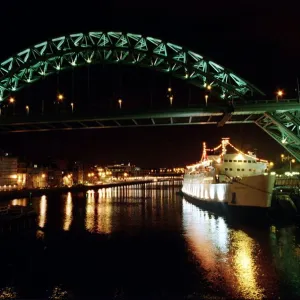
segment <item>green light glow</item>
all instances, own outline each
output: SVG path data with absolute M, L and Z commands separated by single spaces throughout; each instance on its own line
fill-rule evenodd
M 191 51 L 183 49 L 181 46 L 171 43 L 165 42 L 159 39 L 151 37 L 147 37 L 137 34 L 117 32 L 90 32 L 88 33 L 79 33 L 58 37 L 35 45 L 18 53 L 14 56 L 3 61 L 0 65 L 0 102 L 8 97 L 11 91 L 16 91 L 21 89 L 25 86 L 33 83 L 44 77 L 66 69 L 89 64 L 104 63 L 117 63 L 130 65 L 135 64 L 143 67 L 154 68 L 158 71 L 165 72 L 171 72 L 172 76 L 184 79 L 193 79 L 189 82 L 198 87 L 202 87 L 204 82 L 214 82 L 214 91 L 218 91 L 220 95 L 224 94 L 239 98 L 243 98 L 250 94 L 263 94 L 260 90 L 230 71 L 212 61 L 208 60 L 201 55 Z

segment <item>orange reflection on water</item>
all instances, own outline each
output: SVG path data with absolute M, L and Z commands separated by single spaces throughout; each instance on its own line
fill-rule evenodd
M 67 198 L 65 204 L 66 202 L 65 209 L 65 214 L 64 219 L 63 230 L 68 231 L 70 228 L 72 221 L 72 213 L 73 207 L 72 200 L 72 196 L 70 192 L 68 192 Z
M 38 223 L 39 227 L 43 228 L 45 226 L 46 220 L 47 204 L 47 199 L 45 195 L 44 194 L 41 198 L 40 202 L 39 213 L 39 221 Z
M 244 298 L 249 299 L 262 299 L 264 296 L 264 289 L 260 288 L 258 282 L 257 283 L 258 271 L 256 266 L 256 262 L 254 258 L 255 250 L 255 244 L 253 239 L 248 236 L 245 232 L 240 230 L 238 231 L 232 231 L 232 236 L 233 256 L 233 265 L 238 284 L 238 288 Z
M 94 228 L 95 218 L 95 195 L 94 191 L 91 190 L 87 192 L 86 210 L 85 221 L 85 226 L 86 230 L 92 232 Z
M 111 222 L 112 216 L 112 209 L 111 200 L 112 192 L 111 188 L 106 188 L 108 189 L 99 190 L 98 195 L 98 200 L 99 202 L 97 206 L 97 217 L 96 221 L 97 225 L 97 232 L 99 233 L 103 233 L 108 234 L 112 232 L 112 226 Z
M 25 198 L 21 199 L 16 199 L 12 200 L 11 205 L 14 206 L 27 206 L 27 199 Z
M 254 240 L 242 231 L 236 231 L 228 227 L 223 218 L 214 216 L 205 211 L 199 209 L 193 205 L 183 200 L 183 224 L 186 238 L 191 249 L 199 263 L 201 268 L 205 270 L 205 274 L 207 278 L 213 285 L 216 289 L 222 288 L 234 298 L 255 299 L 259 299 L 264 298 L 264 291 L 258 283 L 259 267 L 256 267 L 256 262 L 255 257 L 257 250 Z

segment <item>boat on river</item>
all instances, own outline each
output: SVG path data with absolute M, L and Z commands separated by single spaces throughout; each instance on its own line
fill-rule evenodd
M 213 148 L 207 148 L 205 141 L 203 144 L 203 151 L 200 161 L 186 167 L 181 191 L 184 197 L 198 205 L 221 214 L 252 215 L 252 216 L 265 215 L 270 208 L 272 203 L 272 195 L 275 182 L 275 173 L 269 171 L 269 161 L 258 158 L 253 152 L 244 153 L 232 144 L 229 138 L 223 138 L 220 144 Z

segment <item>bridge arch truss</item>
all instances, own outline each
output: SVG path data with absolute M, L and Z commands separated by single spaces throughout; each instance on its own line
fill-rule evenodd
M 51 39 L 33 46 L 22 51 L 0 63 L 0 101 L 6 99 L 10 94 L 47 76 L 60 71 L 78 66 L 100 63 L 117 63 L 140 66 L 171 74 L 201 88 L 211 85 L 221 98 L 244 98 L 251 94 L 264 95 L 260 90 L 228 69 L 223 67 L 199 54 L 178 45 L 155 38 L 135 34 L 118 32 L 89 32 L 72 34 Z

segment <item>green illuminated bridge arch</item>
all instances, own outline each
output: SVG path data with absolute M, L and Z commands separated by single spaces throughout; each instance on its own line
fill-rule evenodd
M 51 39 L 33 46 L 22 51 L 0 63 L 0 101 L 6 99 L 10 94 L 51 74 L 73 67 L 99 63 L 118 63 L 145 67 L 170 74 L 201 88 L 211 85 L 221 98 L 244 98 L 250 95 L 257 94 L 264 95 L 261 91 L 248 82 L 227 69 L 201 55 L 175 44 L 163 41 L 159 39 L 136 34 L 117 32 L 91 32 L 72 34 Z

